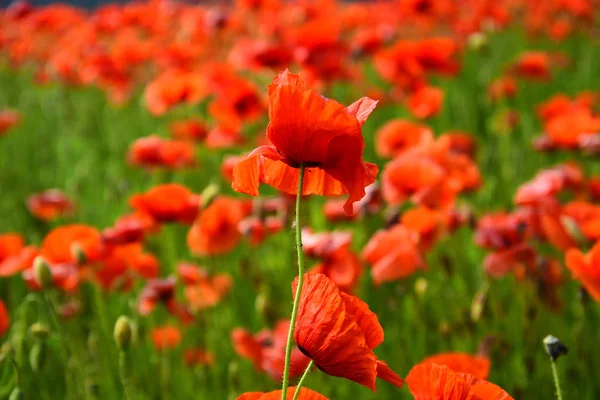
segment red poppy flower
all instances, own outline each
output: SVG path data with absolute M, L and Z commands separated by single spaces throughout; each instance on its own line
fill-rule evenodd
M 492 81 L 488 88 L 488 95 L 492 101 L 498 101 L 504 98 L 511 98 L 515 97 L 518 88 L 516 80 L 510 76 L 503 76 Z
M 410 391 L 416 400 L 430 400 L 434 399 L 438 400 L 512 400 L 512 397 L 499 387 L 491 383 L 468 374 L 459 373 L 454 371 L 447 366 L 430 363 L 421 363 L 414 367 L 410 372 L 406 379 Z
M 575 279 L 579 281 L 593 298 L 598 302 L 600 302 L 600 241 L 587 254 L 583 254 L 579 249 L 574 248 L 567 251 L 566 256 L 566 264 Z
M 445 137 L 447 137 L 450 142 L 450 150 L 455 153 L 462 154 L 472 159 L 474 158 L 476 149 L 476 143 L 474 138 L 471 134 L 461 131 L 453 130 L 447 132 L 442 135 Z
M 150 168 L 155 167 L 163 167 L 175 169 L 193 166 L 195 163 L 195 150 L 193 144 L 187 141 L 175 140 L 166 140 L 152 134 L 151 136 L 140 138 L 135 141 L 130 148 L 128 154 L 128 159 L 133 165 L 146 167 Z
M 159 222 L 171 222 L 176 221 L 184 223 L 191 223 L 196 217 L 199 211 L 200 197 L 194 194 L 187 188 L 178 184 L 164 184 L 157 186 L 142 194 L 133 195 L 130 199 L 130 203 L 133 208 L 140 212 L 146 213 Z
M 460 373 L 464 373 L 472 375 L 480 379 L 487 379 L 490 369 L 490 362 L 489 358 L 482 356 L 474 356 L 466 353 L 452 352 L 447 353 L 441 353 L 428 357 L 419 364 L 426 364 L 430 363 L 447 366 L 455 372 Z
M 562 213 L 564 216 L 573 220 L 577 227 L 585 237 L 592 240 L 596 240 L 600 239 L 600 206 L 582 201 L 573 201 L 563 206 Z
M 528 228 L 528 220 L 525 215 L 517 214 L 493 213 L 484 216 L 479 219 L 477 229 L 475 235 L 475 243 L 479 246 L 494 249 L 500 249 L 510 247 L 523 241 L 526 236 Z
M 353 214 L 351 215 L 347 214 L 344 209 L 345 200 L 341 199 L 330 199 L 325 202 L 323 211 L 327 219 L 332 222 L 347 220 L 353 220 L 363 215 L 371 215 L 376 214 L 381 210 L 383 201 L 379 185 L 375 182 L 365 188 L 366 195 L 359 201 L 353 204 Z
M 307 168 L 302 194 L 337 195 L 348 193 L 350 196 L 344 207 L 347 213 L 352 213 L 352 203 L 361 199 L 365 194 L 365 187 L 374 182 L 378 166 L 362 161 L 364 145 L 361 130 L 361 126 L 377 103 L 369 98 L 362 98 L 347 108 L 334 101 L 326 99 L 306 87 L 300 77 L 286 70 L 278 75 L 269 87 L 269 113 L 270 121 L 267 131 L 267 137 L 274 146 L 262 146 L 256 149 L 234 168 L 234 180 L 232 186 L 236 191 L 258 196 L 258 187 L 261 182 L 269 184 L 285 193 L 296 194 L 299 175 L 298 167 L 304 164 Z
M 90 226 L 81 224 L 72 224 L 59 227 L 53 230 L 45 237 L 40 250 L 41 255 L 51 264 L 68 263 L 77 263 L 80 257 L 77 252 L 83 253 L 87 262 L 92 262 L 99 259 L 102 254 L 102 243 L 100 233 L 94 228 Z
M 206 97 L 208 93 L 207 84 L 202 73 L 198 71 L 194 72 L 187 72 L 179 70 L 168 70 L 149 83 L 146 87 L 144 95 L 147 107 L 153 115 L 163 115 L 172 107 L 181 103 L 196 104 Z
M 188 119 L 184 120 L 176 121 L 170 124 L 169 129 L 170 132 L 173 137 L 180 140 L 189 140 L 198 142 L 203 140 L 208 133 L 208 129 L 205 123 L 199 120 L 195 119 Z
M 512 71 L 521 77 L 536 80 L 549 80 L 551 77 L 551 72 L 550 68 L 551 60 L 550 54 L 538 51 L 530 51 L 532 52 L 522 53 L 512 67 Z
M 535 264 L 537 259 L 537 255 L 534 249 L 529 245 L 525 243 L 521 243 L 505 249 L 498 250 L 487 255 L 483 262 L 483 267 L 487 274 L 495 278 L 499 278 L 511 272 L 515 273 L 518 279 L 522 279 L 528 271 L 532 269 Z
M 351 232 L 335 232 L 313 233 L 309 230 L 303 229 L 302 233 L 303 239 L 303 251 L 310 257 L 318 258 L 322 261 L 311 269 L 310 273 L 323 274 L 333 281 L 342 291 L 349 293 L 353 291 L 362 273 L 362 267 L 358 258 L 351 250 L 350 246 L 352 238 Z
M 221 126 L 235 130 L 239 130 L 243 123 L 255 121 L 263 115 L 265 110 L 262 101 L 253 85 L 245 79 L 237 77 L 235 74 L 221 73 L 217 80 L 216 99 L 210 104 L 208 109 L 210 114 L 217 122 Z
M 57 189 L 52 189 L 30 196 L 27 200 L 27 206 L 32 215 L 43 221 L 50 221 L 58 217 L 59 217 L 71 214 L 74 210 L 73 202 L 61 191 Z
M 518 205 L 538 205 L 546 202 L 551 198 L 564 189 L 577 189 L 581 187 L 583 183 L 583 173 L 580 167 L 575 164 L 563 164 L 544 170 L 539 173 L 530 181 L 520 186 L 515 196 L 515 203 Z
M 186 307 L 179 303 L 175 297 L 175 284 L 176 282 L 174 278 L 169 278 L 167 279 L 153 279 L 148 282 L 140 294 L 138 305 L 138 312 L 142 315 L 148 315 L 154 310 L 159 303 L 161 303 L 175 316 L 181 319 L 182 322 L 187 323 L 193 321 L 193 317 Z
M 215 358 L 214 354 L 203 349 L 197 348 L 189 348 L 184 351 L 184 358 L 186 365 L 190 366 L 199 365 L 206 365 L 211 366 L 215 363 Z
M 92 271 L 99 283 L 106 289 L 113 289 L 117 287 L 123 289 L 130 289 L 133 277 L 141 277 L 147 279 L 157 278 L 159 271 L 159 267 L 158 260 L 152 254 L 144 253 L 141 243 L 134 242 L 130 244 L 114 246 L 110 247 L 103 258 L 101 263 L 97 263 Z
M 282 395 L 282 390 L 278 390 L 266 393 L 256 392 L 248 392 L 243 394 L 239 396 L 236 400 L 280 400 Z M 306 388 L 301 388 L 297 400 L 328 400 L 325 396 Z M 287 390 L 287 398 L 293 398 L 296 392 L 296 387 L 289 387 Z
M 180 344 L 182 335 L 180 329 L 174 326 L 168 325 L 164 325 L 166 326 L 159 327 L 152 330 L 151 335 L 152 340 L 155 347 L 158 351 L 173 349 L 177 347 Z
M 0 138 L 4 134 L 10 129 L 18 124 L 21 119 L 21 114 L 16 111 L 6 109 L 2 109 L 0 112 Z
M 419 238 L 419 244 L 421 249 L 429 249 L 442 234 L 446 223 L 446 216 L 440 211 L 422 206 L 419 206 L 412 208 L 403 213 L 400 219 L 401 224 L 409 230 L 417 233 Z
M 38 254 L 37 248 L 34 246 L 25 246 L 22 238 L 20 235 L 13 233 L 7 233 L 5 234 L 0 234 L 0 277 L 8 277 L 16 274 L 28 268 L 32 265 L 34 259 Z
M 376 150 L 378 155 L 382 157 L 388 157 L 395 156 L 403 152 L 408 148 L 422 144 L 428 144 L 433 142 L 433 132 L 427 126 L 402 119 L 395 119 L 388 122 L 379 129 L 376 134 Z
M 300 350 L 314 361 L 318 368 L 329 375 L 341 377 L 351 380 L 376 391 L 376 377 L 383 379 L 398 387 L 402 387 L 404 381 L 383 362 L 374 355 L 373 349 L 382 343 L 384 334 L 375 314 L 371 312 L 366 304 L 357 298 L 340 291 L 334 283 L 323 274 L 306 274 L 299 305 L 296 325 L 294 331 L 294 338 Z M 294 294 L 296 292 L 298 277 L 292 285 Z
M 422 119 L 430 118 L 438 114 L 442 109 L 444 97 L 444 93 L 440 88 L 432 87 L 434 86 L 423 85 L 411 93 L 408 99 L 407 104 L 410 111 L 415 117 Z
M 184 294 L 189 305 L 194 310 L 203 310 L 214 306 L 220 302 L 228 294 L 232 287 L 233 281 L 230 275 L 226 273 L 220 273 L 210 274 L 204 269 L 190 263 L 180 263 L 177 267 L 177 273 L 185 285 Z
M 193 253 L 201 255 L 211 255 L 227 253 L 235 248 L 241 238 L 241 234 L 238 229 L 238 224 L 251 210 L 251 205 L 249 202 L 228 197 L 221 196 L 214 200 L 198 217 L 188 232 L 187 241 L 189 247 Z
M 0 337 L 4 335 L 8 330 L 10 326 L 10 317 L 3 301 L 0 298 Z
M 258 70 L 266 68 L 274 70 L 280 70 L 289 66 L 293 59 L 292 50 L 284 43 L 274 41 L 270 41 L 260 38 L 258 39 L 240 39 L 232 49 L 229 56 L 229 60 L 231 64 L 242 69 Z
M 425 269 L 426 266 L 418 248 L 419 240 L 419 236 L 417 232 L 408 229 L 402 225 L 396 225 L 388 230 L 383 230 L 379 231 L 373 235 L 363 250 L 362 255 L 365 261 L 372 266 L 371 274 L 375 284 L 379 284 L 403 278 L 409 276 L 419 269 Z
M 235 351 L 241 357 L 249 360 L 257 370 L 266 372 L 273 380 L 281 380 L 284 371 L 285 353 L 290 322 L 286 319 L 278 322 L 272 331 L 265 329 L 253 335 L 245 329 L 237 328 L 232 331 L 232 339 Z M 294 379 L 301 376 L 307 367 L 310 361 L 298 348 L 294 347 L 291 354 L 290 371 L 290 378 Z
M 142 241 L 147 233 L 157 230 L 158 226 L 151 216 L 142 212 L 134 212 L 134 213 L 120 217 L 115 223 L 113 227 L 105 228 L 102 232 L 102 238 L 105 245 L 124 245 Z
M 249 243 L 253 246 L 256 246 L 260 244 L 269 236 L 281 231 L 285 227 L 285 222 L 281 217 L 275 216 L 270 216 L 263 218 L 256 216 L 245 217 L 239 224 L 238 228 L 241 233 L 248 238 Z

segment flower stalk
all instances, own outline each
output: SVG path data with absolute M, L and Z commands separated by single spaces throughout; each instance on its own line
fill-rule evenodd
M 282 386 L 282 396 L 281 400 L 286 400 L 289 381 L 290 365 L 293 336 L 304 278 L 304 266 L 302 244 L 301 224 L 300 219 L 302 193 L 305 170 L 305 165 L 301 164 L 299 168 L 298 189 L 297 191 L 295 217 L 296 242 L 298 265 L 298 284 L 294 300 L 293 305 L 286 347 L 284 370 Z

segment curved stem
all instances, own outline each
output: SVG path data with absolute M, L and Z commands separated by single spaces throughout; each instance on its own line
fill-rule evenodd
M 314 364 L 314 360 L 311 360 L 302 376 L 297 385 L 295 391 L 294 395 L 293 400 L 297 400 L 299 396 L 300 392 L 305 380 L 308 376 Z
M 291 352 L 294 331 L 300 298 L 304 277 L 304 268 L 300 217 L 302 192 L 305 169 L 305 166 L 301 164 L 299 168 L 298 191 L 297 189 L 295 224 L 296 235 L 296 243 L 298 263 L 298 284 L 294 300 L 287 341 L 282 388 L 282 395 L 281 400 L 286 400 L 289 381 L 289 376 Z
M 554 382 L 556 390 L 556 395 L 558 400 L 562 400 L 562 394 L 557 370 L 555 361 L 551 358 L 551 366 L 553 377 Z

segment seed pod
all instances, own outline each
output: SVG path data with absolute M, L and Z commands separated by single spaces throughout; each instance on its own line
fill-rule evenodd
M 47 346 L 45 341 L 39 341 L 34 344 L 30 352 L 29 358 L 32 369 L 35 373 L 39 373 L 43 368 L 45 364 L 47 351 Z
M 546 351 L 553 361 L 554 361 L 562 355 L 566 355 L 568 352 L 568 348 L 557 338 L 551 335 L 547 335 L 543 340 L 543 343 Z
M 128 317 L 124 316 L 120 316 L 115 324 L 114 331 L 114 339 L 119 350 L 126 350 L 131 342 L 132 334 L 132 322 Z
M 50 269 L 50 266 L 46 260 L 41 256 L 35 258 L 33 265 L 34 272 L 34 276 L 38 284 L 44 289 L 50 288 L 53 283 L 53 278 L 52 273 Z

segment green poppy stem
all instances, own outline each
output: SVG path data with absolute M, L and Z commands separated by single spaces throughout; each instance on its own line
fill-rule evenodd
M 293 400 L 297 400 L 299 396 L 300 392 L 305 380 L 308 376 L 314 364 L 314 360 L 311 360 L 302 376 L 297 385 L 296 388 L 294 395 Z
M 282 395 L 281 400 L 286 400 L 289 381 L 290 364 L 293 336 L 302 289 L 304 278 L 304 267 L 302 246 L 301 225 L 300 221 L 301 203 L 303 183 L 305 171 L 305 167 L 302 163 L 299 168 L 298 190 L 297 190 L 295 222 L 296 236 L 296 243 L 298 263 L 298 283 L 292 310 L 289 331 L 287 340 L 282 389 Z
M 551 356 L 550 360 L 551 362 L 551 366 L 556 392 L 557 400 L 563 400 L 560 385 L 560 383 L 555 361 Z

